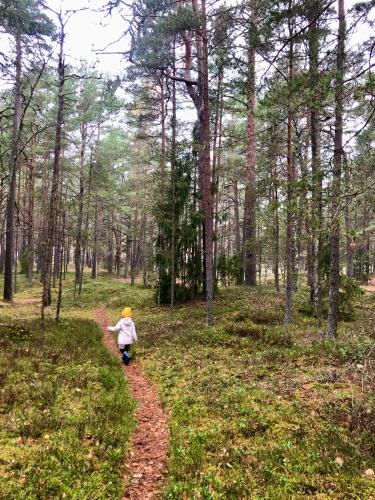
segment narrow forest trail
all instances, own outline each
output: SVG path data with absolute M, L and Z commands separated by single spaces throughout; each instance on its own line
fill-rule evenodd
M 137 427 L 133 435 L 130 454 L 127 466 L 127 487 L 123 499 L 130 498 L 136 500 L 142 500 L 159 498 L 166 474 L 166 464 L 168 444 L 168 419 L 160 404 L 156 390 L 141 368 L 135 364 L 123 367 L 123 373 L 129 384 L 133 397 L 137 403 Z M 108 350 L 114 355 L 118 355 L 118 349 L 113 335 L 107 331 L 108 317 L 105 308 L 101 307 L 95 311 L 96 320 L 102 328 L 103 334 L 103 341 Z
M 366 291 L 371 292 L 375 292 L 375 275 L 368 280 L 368 284 L 366 285 L 362 285 L 361 288 Z

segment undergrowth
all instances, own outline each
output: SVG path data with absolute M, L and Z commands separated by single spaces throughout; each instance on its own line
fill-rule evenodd
M 267 289 L 252 291 L 233 287 L 221 292 L 215 302 L 215 327 L 204 326 L 204 304 L 195 304 L 178 307 L 173 318 L 167 309 L 141 315 L 138 322 L 141 344 L 138 350 L 145 368 L 158 386 L 164 404 L 171 410 L 171 428 L 169 476 L 165 497 L 171 499 L 191 498 L 220 499 L 349 498 L 366 499 L 375 498 L 375 481 L 363 474 L 368 468 L 375 468 L 375 443 L 374 430 L 375 404 L 373 393 L 374 376 L 372 367 L 374 336 L 369 315 L 358 315 L 362 320 L 341 324 L 339 342 L 326 341 L 314 318 L 307 318 L 296 311 L 293 326 L 283 326 L 282 296 Z M 373 301 L 366 298 L 369 311 L 373 311 Z
M 61 326 L 50 325 L 43 338 L 34 322 L 23 321 L 25 313 L 36 314 L 38 306 L 6 307 L 0 310 L 17 317 L 25 331 L 16 328 L 1 337 L 4 343 L 0 381 L 5 390 L 2 394 L 0 473 L 9 498 L 14 490 L 22 498 L 58 498 L 63 491 L 67 498 L 117 498 L 120 491 L 119 467 L 133 424 L 131 417 L 133 409 L 126 387 L 112 359 L 101 349 L 97 327 L 85 320 L 100 303 L 107 305 L 112 322 L 117 320 L 124 305 L 132 307 L 140 340 L 134 355 L 157 385 L 163 403 L 170 414 L 170 432 L 168 476 L 164 497 L 170 499 L 255 499 L 316 498 L 375 499 L 375 481 L 367 469 L 375 469 L 374 330 L 375 295 L 359 297 L 355 304 L 354 321 L 341 323 L 337 342 L 324 340 L 324 325 L 319 328 L 315 319 L 298 312 L 306 297 L 302 288 L 296 299 L 293 325 L 283 325 L 283 296 L 266 286 L 251 290 L 235 287 L 219 291 L 214 307 L 215 327 L 206 327 L 204 305 L 201 300 L 179 306 L 172 315 L 168 307 L 156 307 L 153 302 L 153 292 L 102 277 L 95 281 L 85 278 L 82 296 L 74 298 L 72 275 L 68 275 L 65 284 Z M 25 287 L 17 297 L 39 296 L 39 290 L 30 293 Z
M 48 323 L 45 332 L 41 331 L 36 320 L 17 321 L 9 316 L 1 319 L 0 335 L 0 499 L 44 499 L 59 498 L 90 499 L 119 498 L 122 492 L 122 468 L 134 422 L 133 417 L 134 406 L 117 361 L 106 351 L 101 342 L 101 331 L 94 322 L 80 319 L 66 319 L 57 326 L 53 322 Z M 6 309 L 8 314 L 15 311 Z

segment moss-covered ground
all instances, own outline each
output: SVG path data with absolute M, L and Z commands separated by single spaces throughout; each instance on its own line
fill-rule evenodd
M 24 299 L 41 294 L 38 288 L 30 293 L 21 281 L 21 291 L 15 296 L 17 305 L 0 304 L 0 498 L 9 499 L 112 499 L 122 498 L 123 486 L 124 458 L 128 454 L 130 436 L 134 426 L 134 404 L 123 376 L 119 362 L 108 353 L 101 342 L 101 331 L 97 324 L 89 318 L 90 314 L 81 311 L 80 304 L 67 303 L 58 326 L 50 317 L 43 332 L 39 326 L 39 304 L 23 304 Z M 94 304 L 87 293 L 86 309 Z
M 166 498 L 238 499 L 243 498 L 275 499 L 294 498 L 375 498 L 375 482 L 368 469 L 375 469 L 374 329 L 375 295 L 362 298 L 356 305 L 356 321 L 341 324 L 339 340 L 335 342 L 323 341 L 323 333 L 314 320 L 296 313 L 293 326 L 283 326 L 283 297 L 268 289 L 252 291 L 235 288 L 220 291 L 215 304 L 215 327 L 204 326 L 204 305 L 199 303 L 178 308 L 173 319 L 168 310 L 154 310 L 140 316 L 138 322 L 141 338 L 139 354 L 146 369 L 158 386 L 164 403 L 172 411 L 169 474 Z
M 164 494 L 169 499 L 265 499 L 306 498 L 375 499 L 375 480 L 369 469 L 375 469 L 375 411 L 374 388 L 375 293 L 358 299 L 355 308 L 356 320 L 340 324 L 339 340 L 335 342 L 323 340 L 324 326 L 318 327 L 316 320 L 298 312 L 299 301 L 304 299 L 304 290 L 299 291 L 293 326 L 283 325 L 283 296 L 266 287 L 253 290 L 238 288 L 220 289 L 215 302 L 215 326 L 206 327 L 204 305 L 201 301 L 177 307 L 172 317 L 169 308 L 157 308 L 153 302 L 153 292 L 110 279 L 86 280 L 82 296 L 74 302 L 70 276 L 65 291 L 61 326 L 50 325 L 43 337 L 34 320 L 25 322 L 24 314 L 36 316 L 38 305 L 0 308 L 22 316 L 14 322 L 27 328 L 30 346 L 13 339 L 11 331 L 1 338 L 7 347 L 2 349 L 1 360 L 9 364 L 6 379 L 0 382 L 13 403 L 4 405 L 1 416 L 5 447 L 0 447 L 0 473 L 10 488 L 18 484 L 40 498 L 39 493 L 47 482 L 70 498 L 118 498 L 119 467 L 131 429 L 132 405 L 116 364 L 100 347 L 98 329 L 86 319 L 100 303 L 106 304 L 112 321 L 118 320 L 122 305 L 132 306 L 140 340 L 135 349 L 135 357 L 158 387 L 162 402 L 170 413 L 169 477 Z M 27 410 L 38 420 L 45 410 L 47 428 L 35 433 L 28 417 L 29 426 L 16 419 Z M 34 381 L 34 374 L 43 369 L 47 373 L 34 382 L 45 386 L 36 400 L 35 390 L 27 392 L 25 378 Z M 94 431 L 103 425 L 103 436 L 97 439 Z M 30 292 L 24 288 L 17 296 L 30 298 Z M 113 429 L 113 441 L 104 429 Z M 108 422 L 105 412 L 117 418 Z M 49 397 L 48 384 L 55 389 Z M 76 386 L 80 376 L 86 381 Z M 26 368 L 35 362 L 39 368 Z

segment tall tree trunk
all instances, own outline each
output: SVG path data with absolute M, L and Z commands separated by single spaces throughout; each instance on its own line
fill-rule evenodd
M 171 166 L 171 183 L 172 191 L 171 236 L 171 290 L 170 305 L 173 316 L 174 311 L 176 280 L 176 224 L 177 224 L 175 211 L 176 209 L 176 195 L 175 191 L 176 183 L 176 144 L 177 122 L 176 92 L 176 85 L 175 80 L 172 80 L 172 99 L 171 136 L 171 156 L 170 160 Z M 173 75 L 175 77 L 175 52 L 174 50 Z
M 223 85 L 224 71 L 222 63 L 219 68 L 216 106 L 213 147 L 212 170 L 212 179 L 214 198 L 214 236 L 215 234 L 214 243 L 214 252 L 213 256 L 214 262 L 214 282 L 216 283 L 217 279 L 216 272 L 218 253 L 218 218 L 220 195 L 219 184 L 220 180 L 221 160 L 222 130 L 223 100 L 223 91 L 222 89 Z
M 212 190 L 210 156 L 210 128 L 209 105 L 208 55 L 208 41 L 206 7 L 206 0 L 201 0 L 201 29 L 197 32 L 196 39 L 196 47 L 198 58 L 198 84 L 201 100 L 198 112 L 199 124 L 199 136 L 201 148 L 199 155 L 199 163 L 202 191 L 202 202 L 204 222 L 204 253 L 206 285 L 206 310 L 207 324 L 211 325 L 213 322 L 212 314 L 213 294 L 214 283 L 213 282 L 213 215 Z M 195 14 L 199 13 L 196 0 L 192 0 L 195 7 Z
M 46 250 L 47 228 L 47 217 L 48 219 L 47 210 L 48 205 L 49 183 L 49 179 L 48 177 L 49 171 L 50 153 L 48 140 L 46 140 L 45 145 L 45 149 L 43 167 L 42 171 L 41 194 L 41 212 L 39 220 L 39 248 L 37 266 L 37 272 L 40 272 L 40 282 L 43 283 L 45 271 L 45 254 Z
M 97 276 L 98 242 L 98 201 L 97 184 L 95 181 L 95 197 L 94 220 L 94 227 L 93 244 L 92 263 L 91 278 L 96 280 Z M 100 136 L 101 124 L 99 120 L 97 128 L 96 147 L 95 153 L 96 167 L 96 175 L 99 174 L 98 170 L 98 166 L 100 163 Z
M 310 85 L 312 92 L 312 96 L 310 100 L 310 127 L 311 161 L 312 197 L 312 205 L 311 216 L 307 216 L 307 219 L 311 219 L 311 231 L 307 232 L 311 235 L 308 242 L 309 248 L 309 265 L 308 272 L 310 292 L 310 303 L 313 306 L 320 323 L 321 313 L 322 287 L 321 258 L 322 258 L 322 179 L 320 145 L 320 128 L 319 111 L 320 107 L 319 90 L 319 64 L 320 32 L 318 28 L 319 13 L 322 6 L 320 0 L 312 0 L 308 12 L 308 19 L 311 24 L 308 35 L 309 59 Z
M 15 63 L 16 69 L 16 76 L 14 92 L 14 108 L 12 128 L 11 154 L 10 163 L 10 181 L 6 213 L 6 242 L 5 253 L 4 286 L 3 299 L 10 302 L 13 298 L 13 273 L 14 251 L 15 208 L 16 196 L 16 187 L 19 151 L 21 112 L 21 68 L 22 60 L 21 35 L 18 31 L 15 37 L 16 47 L 16 59 Z
M 247 101 L 248 108 L 247 113 L 247 166 L 245 192 L 244 221 L 243 226 L 244 266 L 245 284 L 249 286 L 256 286 L 256 179 L 255 174 L 256 152 L 256 133 L 255 110 L 256 88 L 255 89 L 256 67 L 256 58 L 255 41 L 258 18 L 256 0 L 251 0 L 251 26 L 249 36 L 250 46 L 248 50 L 248 78 Z
M 338 41 L 336 65 L 335 94 L 335 118 L 334 151 L 331 195 L 332 199 L 331 208 L 330 260 L 329 310 L 328 314 L 327 337 L 336 339 L 337 335 L 339 304 L 339 283 L 340 261 L 340 205 L 341 183 L 342 160 L 343 138 L 343 109 L 344 87 L 345 40 L 345 32 L 346 28 L 344 0 L 338 0 L 338 18 L 339 22 L 338 35 Z
M 17 214 L 15 222 L 15 241 L 14 264 L 14 293 L 17 293 L 18 289 L 18 259 L 20 254 L 22 254 L 22 247 L 20 252 L 19 244 L 20 228 L 21 224 L 20 217 L 21 185 L 21 172 L 22 168 L 20 164 L 18 166 L 18 174 L 17 195 L 16 202 Z
M 31 161 L 28 168 L 27 177 L 27 194 L 28 198 L 27 215 L 27 233 L 26 237 L 27 241 L 27 262 L 28 260 L 27 272 L 28 284 L 29 288 L 33 288 L 33 277 L 34 255 L 34 211 L 35 189 L 35 179 L 36 157 L 36 138 L 32 142 Z
M 201 200 L 203 217 L 204 265 L 207 325 L 213 324 L 212 311 L 214 286 L 213 273 L 213 210 L 212 187 L 210 153 L 210 125 L 208 63 L 208 42 L 206 0 L 201 0 L 199 9 L 197 0 L 192 0 L 193 11 L 200 21 L 200 26 L 195 35 L 195 43 L 198 71 L 197 90 L 189 83 L 192 64 L 192 52 L 191 39 L 185 31 L 182 35 L 185 47 L 185 70 L 187 91 L 196 108 L 198 121 L 199 159 L 198 163 L 201 193 Z M 179 5 L 183 8 L 183 1 L 179 0 Z
M 134 218 L 132 235 L 131 244 L 131 248 L 130 269 L 131 281 L 131 285 L 134 286 L 135 282 L 136 275 L 137 253 L 137 247 L 138 225 L 138 207 L 136 207 Z
M 92 261 L 91 278 L 96 280 L 97 276 L 97 255 L 98 239 L 97 235 L 98 229 L 98 206 L 97 193 L 95 197 L 94 219 L 94 225 L 93 244 Z
M 273 187 L 274 192 L 273 197 L 275 209 L 274 207 L 274 228 L 273 232 L 274 242 L 274 280 L 276 291 L 280 293 L 279 272 L 279 254 L 280 240 L 279 217 L 279 205 L 278 190 L 277 173 L 277 169 L 275 168 Z
M 293 152 L 292 128 L 293 124 L 292 95 L 289 95 L 287 125 L 287 208 L 286 237 L 285 256 L 286 278 L 285 313 L 285 324 L 292 322 L 292 298 L 294 282 L 294 271 L 293 267 L 294 247 L 294 192 L 295 170 Z M 289 85 L 291 89 L 293 74 L 294 42 L 292 36 L 291 17 L 288 19 L 290 43 L 289 41 L 288 74 Z M 289 0 L 289 8 L 291 8 L 291 3 Z
M 80 125 L 81 140 L 80 159 L 80 175 L 79 184 L 78 207 L 78 212 L 76 233 L 75 250 L 74 261 L 75 259 L 75 292 L 77 286 L 80 286 L 81 282 L 81 272 L 82 250 L 82 234 L 83 216 L 84 194 L 84 177 L 85 155 L 86 145 L 87 127 L 84 123 Z
M 143 238 L 142 251 L 142 266 L 143 282 L 143 286 L 145 289 L 148 285 L 148 273 L 149 263 L 151 252 L 150 243 L 150 239 L 148 239 L 148 216 L 147 211 L 144 216 L 143 227 L 143 233 L 142 240 Z
M 239 203 L 238 184 L 236 179 L 232 179 L 233 198 L 234 210 L 234 218 L 235 240 L 235 249 L 238 254 L 241 250 L 240 225 L 239 210 Z
M 346 275 L 349 279 L 353 279 L 353 254 L 352 245 L 351 226 L 350 203 L 350 196 L 346 196 L 345 201 L 345 226 L 346 248 Z M 345 192 L 349 194 L 350 184 L 350 176 L 349 167 L 346 155 L 343 150 L 344 167 Z
M 41 313 L 42 326 L 44 326 L 45 320 L 44 309 L 51 304 L 51 276 L 53 249 L 58 203 L 59 188 L 60 168 L 61 146 L 62 129 L 64 109 L 64 94 L 65 74 L 64 51 L 64 40 L 65 36 L 64 29 L 64 24 L 60 16 L 60 24 L 61 28 L 60 35 L 60 46 L 58 64 L 58 77 L 59 81 L 58 88 L 58 100 L 56 124 L 55 137 L 54 158 L 53 165 L 51 189 L 50 200 L 48 212 L 47 227 L 47 235 L 46 242 L 45 259 Z
M 55 320 L 58 323 L 60 319 L 60 313 L 62 301 L 63 289 L 63 278 L 64 256 L 65 235 L 66 215 L 65 204 L 67 196 L 67 191 L 63 201 L 62 191 L 61 193 L 60 201 L 61 205 L 61 223 L 59 229 L 59 239 L 57 244 L 59 248 L 59 279 L 58 294 L 57 299 Z

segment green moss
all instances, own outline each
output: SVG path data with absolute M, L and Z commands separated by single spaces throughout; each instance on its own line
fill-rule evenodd
M 95 282 L 85 279 L 82 295 L 74 301 L 72 276 L 68 275 L 64 294 L 63 323 L 57 328 L 51 322 L 43 338 L 36 321 L 23 321 L 29 313 L 38 314 L 38 306 L 6 307 L 6 320 L 14 325 L 21 317 L 23 330 L 12 327 L 13 337 L 5 332 L 6 346 L 0 359 L 0 381 L 5 390 L 2 394 L 0 449 L 4 449 L 0 470 L 8 492 L 21 491 L 15 498 L 59 498 L 65 493 L 66 498 L 117 498 L 120 491 L 120 465 L 132 425 L 133 407 L 117 366 L 100 345 L 100 333 L 95 324 L 85 320 L 100 303 L 108 304 L 111 321 L 117 321 L 122 305 L 132 305 L 140 341 L 135 348 L 137 358 L 157 385 L 163 403 L 170 413 L 170 432 L 168 477 L 164 498 L 253 499 L 321 498 L 369 499 L 375 497 L 375 482 L 362 476 L 367 468 L 375 468 L 374 418 L 375 402 L 372 394 L 374 334 L 371 319 L 374 309 L 374 295 L 358 298 L 356 321 L 340 324 L 339 341 L 322 341 L 324 329 L 318 326 L 316 320 L 294 311 L 294 324 L 283 325 L 282 296 L 265 287 L 253 290 L 237 287 L 219 290 L 214 306 L 215 326 L 206 327 L 204 303 L 198 301 L 177 307 L 172 317 L 168 307 L 158 308 L 153 303 L 151 291 L 101 277 Z M 18 296 L 29 297 L 26 287 Z M 343 460 L 342 466 L 336 462 L 337 456 Z
M 121 466 L 128 450 L 129 438 L 134 426 L 134 406 L 117 361 L 109 355 L 101 343 L 101 332 L 95 323 L 82 320 L 66 320 L 59 326 L 49 323 L 45 332 L 41 333 L 37 322 L 24 320 L 22 329 L 13 324 L 1 328 L 0 391 L 0 469 L 2 498 L 28 499 L 33 498 L 118 498 L 122 491 Z
M 147 312 L 139 317 L 138 325 L 141 335 L 139 354 L 147 371 L 158 385 L 163 402 L 171 410 L 171 428 L 169 474 L 165 497 L 173 499 L 188 498 L 232 499 L 243 498 L 273 499 L 278 498 L 371 498 L 375 493 L 375 483 L 363 476 L 364 469 L 373 468 L 374 451 L 370 419 L 365 420 L 363 407 L 350 425 L 350 406 L 343 405 L 341 418 L 332 411 L 345 395 L 354 397 L 373 412 L 375 404 L 360 387 L 362 378 L 347 380 L 347 371 L 353 362 L 360 363 L 369 352 L 371 329 L 369 322 L 364 322 L 365 328 L 358 329 L 358 325 L 342 325 L 340 342 L 323 342 L 316 321 L 296 315 L 296 322 L 288 327 L 283 325 L 279 310 L 280 296 L 267 290 L 251 292 L 238 288 L 221 291 L 215 303 L 215 327 L 204 327 L 204 305 L 177 308 L 173 321 L 167 311 Z M 264 319 L 270 310 L 272 321 L 254 321 L 254 312 L 264 307 Z M 344 465 L 340 467 L 335 461 L 337 455 L 344 459 Z

